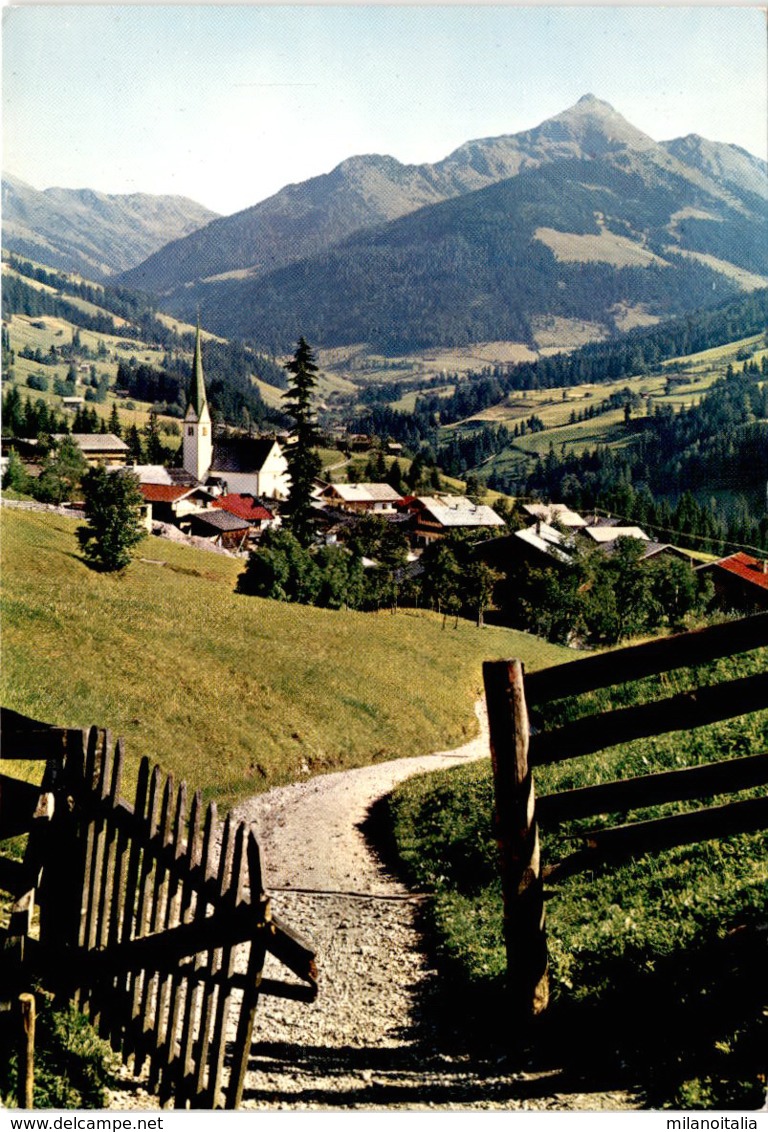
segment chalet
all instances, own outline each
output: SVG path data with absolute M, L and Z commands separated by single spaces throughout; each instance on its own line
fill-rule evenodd
M 417 543 L 426 544 L 444 536 L 452 530 L 480 530 L 505 527 L 504 520 L 487 505 L 478 504 L 464 496 L 428 496 L 414 498 L 407 505 L 409 511 L 416 515 L 414 538 Z
M 613 548 L 619 539 L 628 538 L 648 542 L 650 537 L 638 526 L 621 526 L 600 524 L 595 526 L 587 526 L 581 529 L 581 533 L 586 536 L 591 543 L 599 545 L 602 549 Z
M 768 610 L 768 561 L 758 559 L 744 552 L 739 552 L 713 562 L 697 567 L 697 573 L 702 573 L 712 578 L 715 590 L 714 603 L 721 610 L 750 614 Z
M 161 522 L 181 525 L 181 520 L 193 513 L 212 506 L 215 498 L 203 488 L 170 484 L 140 483 L 139 487 L 144 501 L 150 508 L 151 518 Z
M 238 550 L 245 544 L 251 532 L 250 523 L 225 510 L 213 508 L 212 509 L 193 513 L 187 519 L 182 528 L 192 535 L 204 538 L 216 545 L 229 549 Z
M 583 528 L 587 526 L 587 520 L 564 504 L 554 503 L 534 503 L 532 504 L 523 504 L 521 508 L 524 513 L 537 521 L 550 525 L 554 524 L 567 529 Z
M 476 546 L 474 555 L 494 568 L 503 572 L 520 563 L 524 562 L 532 566 L 569 566 L 572 562 L 572 538 L 561 530 L 543 522 L 537 522 L 535 526 L 515 531 L 510 534 L 486 540 Z
M 89 465 L 103 464 L 108 467 L 124 467 L 127 463 L 129 452 L 128 446 L 123 440 L 111 433 L 103 434 L 99 433 L 93 434 L 73 433 L 71 434 L 54 434 L 53 439 L 58 443 L 67 438 L 71 439 L 79 448 Z
M 249 535 L 259 532 L 267 528 L 279 524 L 279 519 L 258 499 L 251 495 L 239 493 L 230 493 L 214 499 L 213 506 L 229 513 L 249 524 Z
M 214 438 L 203 373 L 200 331 L 198 326 L 187 407 L 183 424 L 183 468 L 201 483 L 226 484 L 225 491 L 229 493 L 246 493 L 278 500 L 287 498 L 290 486 L 287 460 L 276 437 L 225 436 Z
M 332 484 L 327 485 L 320 493 L 320 500 L 332 508 L 361 515 L 375 513 L 394 512 L 396 505 L 402 501 L 401 495 L 389 485 L 384 483 Z

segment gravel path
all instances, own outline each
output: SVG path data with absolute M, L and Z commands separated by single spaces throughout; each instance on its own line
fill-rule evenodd
M 445 1049 L 423 1003 L 435 972 L 430 970 L 419 914 L 423 899 L 389 875 L 362 831 L 373 803 L 413 774 L 458 764 L 488 755 L 487 719 L 479 706 L 480 735 L 459 749 L 322 776 L 257 796 L 238 807 L 234 815 L 253 824 L 262 850 L 265 889 L 271 896 L 274 911 L 292 928 L 313 939 L 319 960 L 319 996 L 311 1005 L 265 996 L 259 1003 L 251 1059 L 242 1108 L 255 1110 L 362 1109 L 402 1108 L 410 1110 L 525 1109 L 554 1110 L 634 1109 L 641 1106 L 630 1094 L 584 1092 L 584 1082 L 567 1080 L 562 1073 L 522 1072 L 503 1056 L 480 1057 Z M 282 978 L 286 972 L 269 956 L 264 976 Z M 140 1093 L 132 1103 L 151 1104 L 150 1098 Z M 126 1097 L 114 1096 L 114 1107 L 126 1107 Z

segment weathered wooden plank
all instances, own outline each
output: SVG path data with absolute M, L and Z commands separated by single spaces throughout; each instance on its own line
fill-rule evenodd
M 182 969 L 182 963 L 177 963 L 172 974 L 168 1008 L 169 1014 L 166 1044 L 158 1091 L 162 1103 L 166 1104 L 173 1094 L 176 1081 L 182 1081 L 184 1074 L 184 1063 L 182 1054 L 184 1006 L 186 996 L 192 993 L 191 986 Z M 183 847 L 181 861 L 185 867 L 181 872 L 178 914 L 178 924 L 185 925 L 192 921 L 195 903 L 195 891 L 189 881 L 190 867 L 199 866 L 202 848 L 201 829 L 202 800 L 200 792 L 196 791 L 192 799 L 186 843 Z
M 768 796 L 698 809 L 691 812 L 589 832 L 583 836 L 587 846 L 564 858 L 545 872 L 547 881 L 555 881 L 605 862 L 614 862 L 702 841 L 715 840 L 763 829 L 768 826 Z
M 526 676 L 526 698 L 529 706 L 650 676 L 682 667 L 688 667 L 768 645 L 768 612 L 757 615 L 608 652 L 540 670 Z
M 158 1008 L 158 985 L 159 975 L 154 967 L 148 966 L 144 969 L 140 1011 L 141 1039 L 135 1056 L 134 1071 L 139 1076 L 143 1067 L 144 1059 L 148 1054 L 150 1061 L 156 1049 L 161 1021 Z M 154 878 L 151 892 L 147 925 L 144 934 L 153 935 L 160 932 L 164 924 L 168 885 L 168 868 L 164 862 L 155 859 Z M 173 778 L 169 775 L 166 779 L 162 794 L 161 814 L 159 827 L 163 845 L 166 849 L 171 843 L 175 792 Z
M 541 732 L 530 738 L 530 757 L 533 765 L 541 765 L 580 756 L 640 738 L 671 732 L 691 729 L 745 714 L 768 707 L 768 672 L 754 675 L 676 695 L 660 701 L 615 710 L 579 719 L 554 730 Z
M 175 1037 L 170 1025 L 169 1003 L 172 989 L 170 972 L 164 975 L 160 972 L 157 993 L 156 1047 L 151 1059 L 149 1078 L 150 1089 L 155 1090 L 159 1084 L 161 1072 L 169 1062 L 169 1050 L 174 1047 Z M 183 856 L 187 801 L 186 796 L 186 784 L 182 781 L 177 792 L 175 810 L 170 835 L 175 861 L 180 862 Z M 166 931 L 180 923 L 179 910 L 181 879 L 177 869 L 169 869 L 166 884 L 166 897 L 163 921 Z
M 271 914 L 267 925 L 266 942 L 266 949 L 292 972 L 308 982 L 314 983 L 317 978 L 316 954 L 312 943 L 291 928 L 278 917 Z
M 224 1057 L 232 992 L 232 979 L 235 972 L 235 942 L 229 934 L 226 943 L 222 949 L 219 969 L 222 975 L 222 981 L 219 986 L 209 1056 L 208 1107 L 214 1109 L 223 1107 L 221 1095 Z M 245 854 L 245 826 L 241 821 L 235 829 L 231 870 L 226 890 L 222 895 L 221 911 L 238 912 L 243 905 Z
M 221 991 L 221 985 L 210 979 L 203 984 L 203 997 L 201 1017 L 196 1054 L 197 1066 L 195 1076 L 194 1107 L 206 1107 L 210 1093 L 206 1087 L 210 1079 L 208 1075 L 210 1046 L 213 1035 L 211 1030 L 215 1016 L 215 1009 L 217 990 Z M 220 850 L 217 876 L 218 884 L 218 897 L 215 906 L 217 912 L 221 906 L 222 899 L 226 894 L 231 880 L 231 876 L 234 835 L 231 813 L 225 819 Z M 221 947 L 207 953 L 207 967 L 210 975 L 215 975 L 221 971 Z
M 485 661 L 483 672 L 489 720 L 491 758 L 495 793 L 495 833 L 499 849 L 504 910 L 504 928 L 510 1009 L 516 1023 L 522 1023 L 543 1012 L 548 1004 L 548 965 L 538 829 L 535 819 L 535 795 L 528 755 L 529 727 L 524 688 L 524 670 L 521 661 Z
M 266 951 L 266 930 L 257 931 L 250 944 L 241 1004 L 234 1044 L 233 1061 L 224 1106 L 230 1110 L 238 1108 L 241 1102 L 250 1053 L 256 1011 L 262 987 L 262 975 Z M 260 849 L 252 829 L 248 834 L 247 851 L 248 877 L 248 902 L 251 910 L 259 908 L 259 917 L 266 924 L 269 917 L 269 906 L 263 895 Z
M 186 995 L 182 1024 L 180 1045 L 181 1077 L 177 1085 L 177 1105 L 195 1104 L 196 1070 L 194 1059 L 195 1044 L 200 1022 L 203 988 L 197 977 Z M 213 874 L 212 860 L 217 830 L 217 816 L 215 803 L 210 803 L 206 811 L 200 855 L 201 868 L 206 879 Z M 198 925 L 204 923 L 207 917 L 207 900 L 198 893 L 191 922 Z M 193 967 L 196 977 L 206 973 L 207 953 L 203 951 L 196 954 Z
M 723 793 L 730 793 L 768 783 L 768 752 L 750 756 L 726 759 L 715 763 L 647 775 L 538 797 L 536 801 L 536 817 L 543 824 L 551 824 L 602 813 L 614 813 L 673 801 L 690 800 Z
M 93 947 L 103 947 L 107 941 L 113 879 L 114 855 L 114 840 L 117 831 L 110 822 L 109 817 L 117 795 L 112 792 L 119 791 L 119 782 L 113 748 L 111 732 L 107 730 L 102 734 L 98 792 L 99 800 L 108 804 L 108 808 L 102 807 L 99 814 L 98 825 L 99 850 L 97 860 L 97 875 L 93 898 Z M 109 1010 L 110 998 L 106 986 L 100 981 L 92 990 L 92 998 L 90 1014 L 92 1024 L 103 1037 L 108 1025 L 102 1021 L 102 1010 L 105 1004 Z
M 161 775 L 158 767 L 154 766 L 150 775 L 146 814 L 141 824 L 144 834 L 140 867 L 137 888 L 137 908 L 134 926 L 134 938 L 142 938 L 147 932 L 151 914 L 151 903 L 155 865 L 154 857 L 147 847 L 148 840 L 154 837 L 158 827 Z M 140 1049 L 143 1044 L 143 976 L 138 970 L 130 980 L 131 1008 L 131 1024 L 125 1040 L 124 1051 L 134 1054 L 134 1067 L 141 1056 Z

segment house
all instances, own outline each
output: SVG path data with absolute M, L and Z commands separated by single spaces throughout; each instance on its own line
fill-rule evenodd
M 54 434 L 52 438 L 58 443 L 68 438 L 74 442 L 80 450 L 89 465 L 93 466 L 103 464 L 108 467 L 124 467 L 127 463 L 129 452 L 128 446 L 123 440 L 111 433 L 101 434 L 67 433 L 63 434 Z
M 540 521 L 534 526 L 515 531 L 510 534 L 483 541 L 475 547 L 474 556 L 485 562 L 495 569 L 505 572 L 515 565 L 524 562 L 532 566 L 566 566 L 572 563 L 571 549 L 573 540 L 568 534 L 546 523 Z
M 320 499 L 332 508 L 361 515 L 375 513 L 394 512 L 396 505 L 402 501 L 402 496 L 387 483 L 334 484 L 330 483 L 320 492 Z
M 702 573 L 712 578 L 715 590 L 714 603 L 719 609 L 749 614 L 768 610 L 768 560 L 759 559 L 744 552 L 739 552 L 707 564 L 697 567 L 697 573 Z
M 600 524 L 595 526 L 587 526 L 581 529 L 581 533 L 587 537 L 590 541 L 604 548 L 611 546 L 620 539 L 627 538 L 649 542 L 649 537 L 639 526 L 621 526 Z
M 535 503 L 531 504 L 523 504 L 521 510 L 531 518 L 549 525 L 556 523 L 563 528 L 583 528 L 587 526 L 587 520 L 564 504 L 556 503 Z
M 244 544 L 252 531 L 247 520 L 242 519 L 225 510 L 212 508 L 209 510 L 196 512 L 188 516 L 183 528 L 191 535 L 207 539 L 214 544 L 228 549 L 239 550 Z
M 452 530 L 473 529 L 479 530 L 505 527 L 504 520 L 487 505 L 478 504 L 463 496 L 418 496 L 407 504 L 407 508 L 416 515 L 414 538 L 417 543 L 426 544 L 444 536 Z
M 224 436 L 214 438 L 203 373 L 200 329 L 198 325 L 187 406 L 183 423 L 183 466 L 201 485 L 213 480 L 213 487 L 222 482 L 226 493 L 244 493 L 278 500 L 287 498 L 290 487 L 288 464 L 280 445 L 275 437 Z
M 259 532 L 267 528 L 278 524 L 280 520 L 258 499 L 251 495 L 239 493 L 230 493 L 214 499 L 213 507 L 226 511 L 249 524 L 249 535 Z
M 193 513 L 209 507 L 214 503 L 214 497 L 203 488 L 182 485 L 146 483 L 139 482 L 139 487 L 145 503 L 149 506 L 151 519 L 181 526 L 181 520 Z

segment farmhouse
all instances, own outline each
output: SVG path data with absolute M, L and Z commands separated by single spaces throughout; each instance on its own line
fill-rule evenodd
M 54 434 L 53 438 L 58 444 L 67 438 L 73 441 L 80 450 L 89 465 L 103 464 L 108 467 L 122 467 L 126 465 L 129 452 L 128 444 L 112 433 L 100 434 L 71 433 L 73 434 Z
M 699 567 L 697 571 L 711 576 L 715 587 L 714 603 L 721 609 L 749 614 L 768 610 L 768 561 L 758 559 L 744 552 L 739 552 Z
M 221 509 L 246 522 L 249 526 L 249 534 L 259 531 L 278 524 L 279 520 L 272 511 L 262 504 L 260 500 L 251 495 L 239 493 L 230 493 L 214 499 L 213 504 L 214 508 Z
M 452 530 L 473 529 L 479 530 L 505 526 L 504 520 L 487 505 L 478 504 L 463 496 L 446 496 L 415 497 L 407 501 L 407 509 L 416 514 L 416 522 L 414 536 L 416 542 L 426 544 L 444 536 Z
M 402 502 L 402 496 L 387 483 L 360 483 L 358 484 L 328 484 L 320 494 L 320 500 L 336 509 L 361 515 L 375 513 L 394 512 L 396 504 Z
M 279 500 L 287 497 L 290 486 L 287 461 L 277 440 L 273 437 L 222 436 L 214 438 L 211 416 L 206 393 L 202 362 L 200 331 L 198 326 L 187 407 L 183 424 L 183 468 L 201 484 L 222 482 L 229 493 L 245 493 Z

